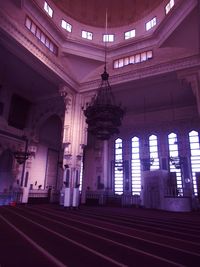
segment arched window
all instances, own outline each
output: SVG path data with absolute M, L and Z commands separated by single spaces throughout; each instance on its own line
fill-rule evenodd
M 155 135 L 151 135 L 149 138 L 149 148 L 150 158 L 153 158 L 154 162 L 153 160 L 153 165 L 150 166 L 150 170 L 155 170 L 160 168 L 159 160 L 158 151 L 158 147 L 157 136 Z
M 132 183 L 132 194 L 140 194 L 141 190 L 141 169 L 140 156 L 139 139 L 138 137 L 133 137 L 132 140 L 132 158 L 131 165 Z
M 115 194 L 122 194 L 123 192 L 123 163 L 122 146 L 122 139 L 119 138 L 115 140 L 115 154 L 114 171 L 114 188 Z
M 170 133 L 168 136 L 169 155 L 170 159 L 170 163 L 169 168 L 170 168 L 170 172 L 175 172 L 176 174 L 176 180 L 178 192 L 179 195 L 182 195 L 183 193 L 183 189 L 181 173 L 181 166 L 178 147 L 177 135 L 174 133 Z
M 83 161 L 81 161 L 80 175 L 80 180 L 79 184 L 80 182 L 79 190 L 82 191 L 82 186 L 83 178 L 82 180 L 83 176 Z
M 196 176 L 196 172 L 200 172 L 200 149 L 199 140 L 199 136 L 197 131 L 191 131 L 189 134 L 190 149 L 191 153 L 191 166 L 192 172 L 193 186 L 194 194 L 197 195 L 197 187 Z

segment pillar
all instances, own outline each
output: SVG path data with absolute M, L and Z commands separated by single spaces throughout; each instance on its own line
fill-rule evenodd
M 61 95 L 64 99 L 65 105 L 65 113 L 63 129 L 63 149 L 64 147 L 63 164 L 64 171 L 63 180 L 63 187 L 62 192 L 64 199 L 62 202 L 65 207 L 78 207 L 79 203 L 79 199 L 80 191 L 79 193 L 80 178 L 81 164 L 83 157 L 83 149 L 86 142 L 85 118 L 82 109 L 82 97 L 80 94 L 71 92 L 70 89 L 65 86 L 61 86 L 60 91 Z

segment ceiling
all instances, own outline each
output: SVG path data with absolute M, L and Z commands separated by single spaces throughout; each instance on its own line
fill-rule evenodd
M 120 100 L 120 103 L 130 111 L 136 114 L 150 112 L 158 112 L 161 110 L 166 110 L 170 109 L 174 110 L 177 108 L 186 107 L 196 105 L 196 100 L 194 95 L 190 86 L 181 83 L 177 78 L 176 73 L 167 73 L 169 74 L 159 75 L 143 79 L 139 81 L 134 81 L 130 83 L 123 85 L 123 90 L 115 90 L 116 99 Z
M 57 86 L 35 71 L 29 66 L 22 61 L 16 56 L 5 48 L 5 47 L 0 44 L 0 56 L 1 60 L 0 71 L 0 85 L 11 88 L 11 90 L 17 92 L 22 96 L 26 97 L 31 102 L 36 102 L 40 99 L 52 96 L 58 95 L 58 91 Z M 39 69 L 39 64 L 38 67 Z
M 135 81 L 125 84 L 117 86 L 111 86 L 117 102 L 121 102 L 123 106 L 128 111 L 136 113 L 142 113 L 146 112 L 186 106 L 195 105 L 195 97 L 190 87 L 182 87 L 176 77 L 175 73 L 168 73 L 168 74 L 152 77 L 137 81 Z M 40 73 L 30 67 L 13 54 L 0 45 L 0 55 L 1 59 L 0 78 L 1 85 L 12 88 L 13 91 L 17 92 L 33 103 L 41 100 L 59 96 L 58 90 L 58 86 L 39 74 Z
M 0 40 L 0 56 L 1 60 L 0 69 L 0 85 L 7 86 L 8 83 L 13 90 L 18 92 L 32 102 L 36 102 L 51 97 L 59 96 L 58 88 L 60 83 L 62 82 L 52 71 L 47 68 L 38 60 L 31 56 L 31 54 L 23 50 L 21 53 L 17 43 L 13 43 L 12 47 L 16 47 L 15 52 L 8 46 L 14 41 L 8 40 L 5 37 L 6 41 Z M 142 113 L 150 111 L 188 106 L 192 105 L 196 106 L 196 100 L 190 87 L 182 87 L 177 78 L 176 72 L 163 75 L 153 76 L 147 79 L 141 79 L 124 84 L 112 85 L 113 93 L 115 94 L 117 102 L 121 102 L 124 107 L 129 111 L 136 113 Z M 176 32 L 176 36 L 180 41 L 185 40 L 185 36 L 189 37 L 191 45 L 194 49 L 194 44 L 199 43 L 193 37 L 193 29 L 196 29 L 196 20 L 191 20 L 189 16 L 183 28 L 184 34 L 180 30 Z M 90 66 L 94 69 L 93 63 L 89 60 L 82 59 L 81 64 L 79 58 L 75 59 L 68 56 L 66 64 L 72 66 L 71 72 L 77 68 L 78 63 L 85 72 Z M 116 8 L 118 2 L 121 3 L 136 3 L 134 4 L 143 3 L 141 6 L 148 6 L 150 2 L 158 3 L 162 0 L 156 1 L 127 1 L 109 0 L 104 3 L 116 3 L 113 8 Z M 98 0 L 93 1 L 85 0 L 76 0 L 70 1 L 54 0 L 58 4 L 63 2 L 65 5 L 69 4 L 69 7 L 79 2 L 79 8 L 81 2 L 93 3 L 100 4 Z M 174 42 L 177 43 L 177 40 L 174 41 L 168 38 L 168 43 L 164 44 L 173 48 Z M 76 79 L 79 81 L 82 77 L 80 74 Z M 187 24 L 195 26 L 188 28 Z M 19 57 L 16 57 L 17 53 L 19 53 Z M 28 58 L 29 65 L 26 64 Z M 82 73 L 84 77 L 87 73 Z
M 108 18 L 108 22 L 107 27 L 116 27 L 128 25 L 137 21 L 146 16 L 151 12 L 164 1 L 162 0 L 53 0 L 56 6 L 63 11 L 66 15 L 71 17 L 76 20 L 84 24 L 97 27 L 105 27 L 105 23 L 106 11 L 107 9 Z

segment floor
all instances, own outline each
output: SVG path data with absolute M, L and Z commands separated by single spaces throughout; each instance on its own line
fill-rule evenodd
M 66 266 L 75 267 L 99 267 L 124 266 L 149 267 L 182 266 L 195 267 L 200 266 L 200 212 L 179 213 L 137 208 L 97 207 L 81 206 L 77 210 L 67 209 L 55 204 L 4 206 L 0 206 L 0 267 L 45 267 L 58 266 L 62 267 Z

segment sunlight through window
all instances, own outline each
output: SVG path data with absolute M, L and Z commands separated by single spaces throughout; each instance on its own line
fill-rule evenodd
M 180 160 L 179 155 L 178 145 L 177 136 L 175 133 L 170 133 L 168 136 L 169 155 L 170 158 L 176 160 Z M 170 167 L 170 172 L 175 172 L 176 174 L 176 178 L 178 193 L 178 195 L 182 195 L 183 193 L 182 177 L 181 174 L 181 165 L 180 167 L 176 167 L 173 163 L 174 162 L 170 160 L 169 169 Z
M 151 170 L 159 169 L 160 167 L 159 161 L 158 150 L 157 136 L 155 135 L 151 135 L 149 138 L 149 148 L 150 158 L 153 158 L 153 163 L 150 167 L 150 171 Z
M 115 157 L 114 174 L 114 189 L 116 194 L 122 194 L 123 192 L 123 174 L 124 172 L 123 167 L 123 163 L 122 146 L 122 139 L 119 138 L 115 140 Z
M 191 131 L 189 134 L 190 149 L 191 153 L 191 166 L 192 172 L 193 186 L 194 194 L 197 195 L 197 188 L 196 173 L 199 172 L 200 172 L 200 149 L 199 140 L 199 136 L 197 131 Z
M 135 194 L 140 195 L 141 189 L 141 168 L 140 155 L 139 138 L 137 137 L 133 137 L 132 140 L 132 158 L 131 165 L 132 183 L 132 194 L 135 195 Z

